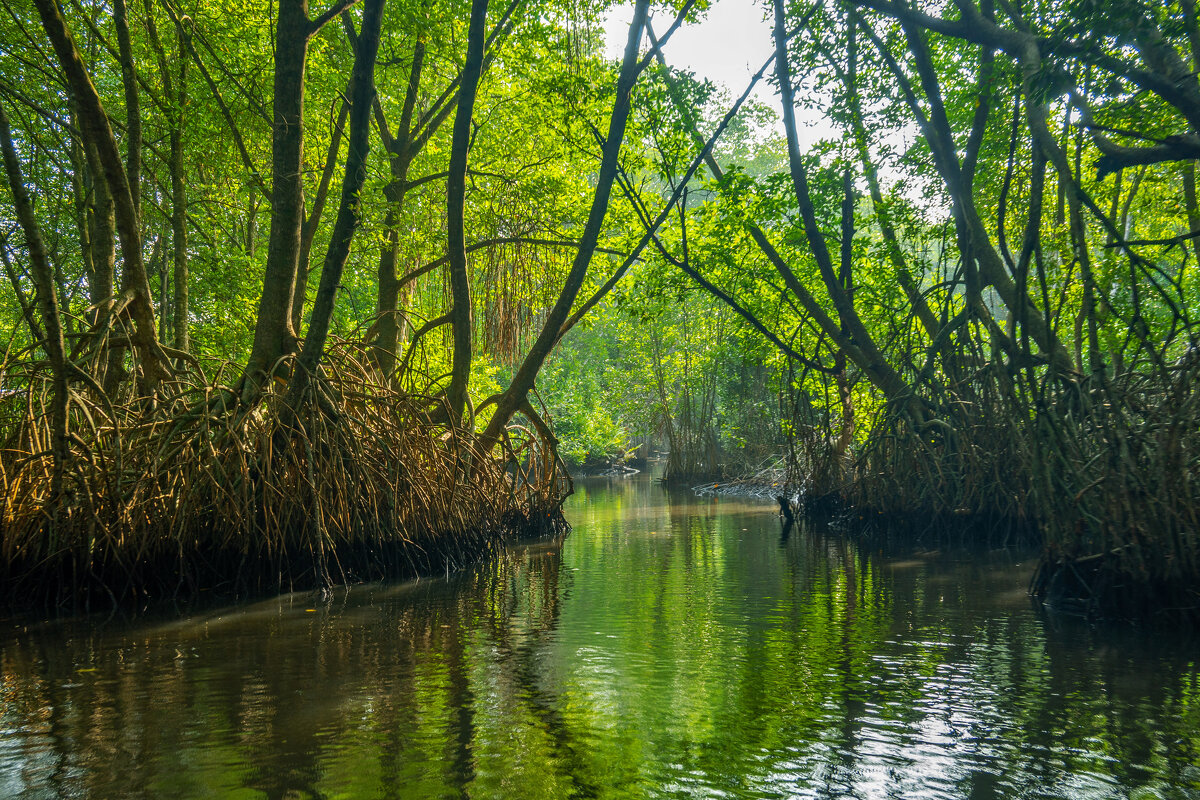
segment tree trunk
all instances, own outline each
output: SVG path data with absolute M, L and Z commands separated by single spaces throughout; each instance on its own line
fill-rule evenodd
M 168 273 L 165 263 L 164 242 L 166 236 L 161 234 L 156 236 L 152 248 L 150 260 L 150 274 L 158 279 L 159 299 L 158 309 L 159 331 L 160 341 L 172 340 L 170 326 L 172 318 L 171 311 L 171 290 Z
M 815 207 L 810 196 L 805 168 L 800 157 L 794 107 L 794 93 L 788 58 L 785 14 L 782 0 L 774 0 L 776 53 L 775 66 L 780 89 L 784 125 L 787 139 L 788 159 L 793 185 L 810 251 L 816 261 L 820 275 L 836 311 L 840 325 L 835 326 L 830 319 L 821 327 L 888 398 L 895 401 L 911 396 L 911 392 L 905 381 L 885 359 L 855 310 L 851 294 L 844 289 L 835 271 L 826 240 L 817 223 Z M 782 275 L 793 293 L 800 284 L 789 268 Z
M 386 239 L 380 250 L 380 258 L 378 268 L 377 328 L 370 352 L 372 362 L 382 375 L 390 377 L 396 365 L 401 337 L 401 322 L 399 318 L 400 292 L 397 271 L 399 248 L 398 211 L 393 203 L 386 212 L 384 224 Z
M 371 353 L 373 362 L 383 375 L 390 376 L 395 367 L 405 324 L 400 317 L 400 286 L 397 273 L 399 249 L 399 225 L 407 188 L 408 173 L 414 156 L 414 133 L 412 121 L 418 95 L 426 48 L 424 41 L 418 41 L 414 47 L 409 79 L 396 138 L 391 136 L 380 108 L 376 108 L 381 137 L 389 153 L 392 182 L 387 193 L 389 204 L 385 219 L 386 243 L 381 247 L 378 273 L 377 330 Z
M 333 313 L 336 296 L 353 236 L 361 220 L 361 193 L 366 177 L 366 159 L 369 148 L 370 119 L 375 92 L 373 76 L 379 44 L 384 0 L 366 0 L 363 7 L 362 29 L 358 37 L 351 83 L 350 129 L 346 167 L 339 210 L 322 268 L 321 277 L 308 330 L 295 374 L 290 382 L 286 402 L 292 409 L 299 405 L 319 365 Z
M 825 306 L 807 289 L 771 242 L 765 231 L 758 226 L 750 224 L 748 230 L 757 247 L 765 255 L 804 310 L 824 333 L 835 343 L 835 349 L 845 352 L 853 362 L 867 373 L 869 379 L 889 398 L 905 397 L 910 394 L 905 384 L 882 359 L 871 359 L 867 353 L 844 334 L 840 326 L 827 312 Z M 677 85 L 668 78 L 672 101 L 685 120 L 697 145 L 704 146 L 704 138 L 700 133 L 691 108 L 680 94 Z M 705 152 L 704 163 L 717 181 L 721 181 L 725 174 L 711 152 Z M 780 348 L 791 357 L 802 361 L 807 367 L 822 369 L 815 358 L 805 358 L 786 345 Z M 666 65 L 659 53 L 659 63 Z
M 87 219 L 89 231 L 90 247 L 89 261 L 92 267 L 89 286 L 89 297 L 92 304 L 101 304 L 113 297 L 115 286 L 115 223 L 113 201 L 102 173 L 94 145 L 85 145 L 86 161 L 91 178 L 91 192 L 92 198 Z M 96 321 L 105 320 L 107 315 L 101 313 Z
M 1193 236 L 1190 241 L 1198 264 L 1200 262 L 1200 236 L 1194 235 L 1200 232 L 1200 204 L 1197 199 L 1196 160 L 1186 160 L 1184 164 L 1184 186 L 1185 200 L 1189 231 Z
M 145 0 L 147 30 L 152 48 L 156 54 L 169 124 L 170 151 L 167 165 L 171 180 L 171 222 L 173 303 L 167 304 L 168 277 L 164 266 L 161 277 L 162 315 L 162 339 L 167 340 L 166 332 L 169 326 L 173 334 L 173 348 L 186 353 L 190 346 L 188 321 L 189 309 L 187 238 L 187 198 L 184 180 L 183 131 L 185 115 L 189 41 L 190 32 L 182 22 L 175 22 L 179 70 L 177 80 L 173 75 L 154 20 L 152 0 Z M 168 304 L 173 312 L 168 320 Z
M 168 101 L 173 105 L 174 112 L 170 134 L 170 166 L 172 190 L 173 308 L 173 345 L 176 350 L 187 352 L 190 348 L 189 325 L 189 271 L 187 247 L 187 196 L 184 182 L 183 131 L 187 90 L 187 60 L 185 56 L 185 39 L 188 34 L 181 26 L 177 32 L 179 39 L 179 75 L 174 97 L 168 97 Z
M 314 199 L 312 212 L 301 226 L 301 239 L 296 280 L 292 302 L 292 329 L 298 334 L 301 330 L 309 276 L 311 247 L 322 217 L 332 174 L 335 169 L 349 109 L 348 102 L 342 101 L 327 153 L 321 179 Z
M 401 314 L 414 290 L 412 282 L 399 279 L 397 275 L 400 233 L 398 227 L 406 195 L 409 188 L 408 172 L 415 157 L 456 108 L 461 96 L 461 87 L 466 73 L 460 73 L 414 124 L 414 119 L 426 50 L 425 43 L 419 40 L 414 47 L 412 64 L 400 121 L 394 139 L 390 134 L 380 106 L 376 104 L 377 120 L 385 146 L 391 155 L 390 162 L 392 181 L 384 190 L 389 206 L 385 224 L 386 244 L 381 248 L 378 275 L 377 319 L 371 353 L 372 362 L 385 375 L 390 375 L 395 368 L 401 343 L 406 337 L 407 320 Z M 480 74 L 487 70 L 495 54 L 495 42 L 510 30 L 513 15 L 524 0 L 511 0 L 484 43 Z
M 307 0 L 280 0 L 276 29 L 275 70 L 273 82 L 274 111 L 272 145 L 272 209 L 267 257 L 252 349 L 244 376 L 243 399 L 255 394 L 278 359 L 294 350 L 296 338 L 291 314 L 298 267 L 304 206 L 302 177 L 304 88 L 307 48 L 312 29 L 307 13 Z
M 126 108 L 126 129 L 125 133 L 127 178 L 134 208 L 140 213 L 140 183 L 142 136 L 140 114 L 140 104 L 137 85 L 137 77 L 131 47 L 126 0 L 114 0 L 114 21 L 116 28 L 122 78 Z
M 451 425 L 461 426 L 467 396 L 472 357 L 473 321 L 471 289 L 467 267 L 464 223 L 465 209 L 465 187 L 472 118 L 477 90 L 482 68 L 487 8 L 487 0 L 473 0 L 468 35 L 466 60 L 462 74 L 458 105 L 455 118 L 447 181 L 447 255 L 449 266 L 452 306 L 453 345 L 451 379 L 447 394 Z
M 89 280 L 90 301 L 97 309 L 92 321 L 96 331 L 101 331 L 113 324 L 112 309 L 116 273 L 114 204 L 101 170 L 95 147 L 86 143 L 84 147 L 90 178 L 92 198 L 87 220 L 89 229 L 91 274 Z M 111 397 L 125 377 L 124 364 L 125 348 L 108 348 L 104 358 L 103 373 L 97 376 L 106 395 Z
M 46 506 L 55 507 L 62 495 L 63 476 L 68 452 L 67 409 L 68 395 L 65 347 L 53 272 L 34 214 L 29 195 L 25 187 L 7 116 L 0 104 L 0 147 L 19 222 L 24 233 L 30 257 L 31 271 L 37 294 L 36 298 L 43 336 L 42 344 L 50 361 L 53 378 L 53 391 L 51 401 L 52 448 L 53 468 L 50 497 Z
M 560 295 L 547 317 L 542 330 L 505 391 L 497 402 L 497 407 L 481 439 L 484 449 L 498 442 L 511 417 L 525 403 L 540 370 L 558 337 L 558 332 L 567 318 L 584 280 L 599 238 L 618 168 L 618 158 L 630 110 L 632 90 L 639 71 L 638 54 L 648 12 L 648 0 L 638 0 L 630 26 L 618 81 L 615 100 L 592 203 L 577 253 Z
M 121 245 L 123 264 L 120 290 L 131 298 L 128 309 L 134 323 L 133 340 L 143 372 L 144 390 L 153 390 L 162 379 L 170 376 L 168 360 L 158 343 L 150 288 L 143 258 L 139 216 L 108 118 L 55 0 L 34 0 L 45 31 L 62 66 L 77 107 L 81 133 L 86 143 L 95 147 L 102 176 L 113 199 L 117 232 Z

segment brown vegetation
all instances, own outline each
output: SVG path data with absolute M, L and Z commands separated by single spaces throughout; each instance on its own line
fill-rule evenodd
M 430 421 L 445 401 L 391 388 L 365 367 L 366 349 L 342 343 L 332 347 L 320 378 L 310 382 L 310 393 L 294 411 L 283 403 L 286 384 L 277 380 L 252 407 L 224 406 L 232 397 L 200 373 L 189 373 L 173 381 L 154 407 L 131 395 L 112 401 L 82 387 L 69 392 L 70 436 L 61 495 L 52 496 L 51 373 L 46 365 L 9 364 L 24 390 L 0 400 L 0 574 L 7 600 L 106 603 L 210 589 L 240 594 L 435 572 L 478 559 L 498 543 L 517 534 L 559 532 L 565 527 L 558 508 L 570 485 L 548 441 L 522 428 L 511 428 L 495 455 L 483 452 L 470 432 Z M 286 360 L 277 366 L 276 375 L 293 366 Z

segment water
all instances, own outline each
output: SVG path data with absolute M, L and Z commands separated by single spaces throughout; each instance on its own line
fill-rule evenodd
M 1042 614 L 1024 596 L 1030 561 L 1013 552 L 884 554 L 865 550 L 814 524 L 800 524 L 783 543 L 772 504 L 667 494 L 646 480 L 583 482 L 567 510 L 575 530 L 563 544 L 519 548 L 467 574 L 400 585 L 356 587 L 322 603 L 304 594 L 181 617 L 0 623 L 0 797 L 31 798 L 972 798 L 1200 798 L 1200 647 L 1165 635 L 1091 627 Z

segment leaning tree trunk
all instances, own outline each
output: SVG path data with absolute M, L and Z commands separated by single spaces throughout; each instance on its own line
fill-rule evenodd
M 911 395 L 908 385 L 896 370 L 888 363 L 855 309 L 852 293 L 845 288 L 835 270 L 826 239 L 817 222 L 815 205 L 810 195 L 806 170 L 800 155 L 795 113 L 794 92 L 787 48 L 788 41 L 783 0 L 774 0 L 776 53 L 775 66 L 780 89 L 784 126 L 787 139 L 788 160 L 794 193 L 798 203 L 805 234 L 820 275 L 836 312 L 839 323 L 835 329 L 831 319 L 823 326 L 842 351 L 847 353 L 890 400 L 898 401 Z M 793 278 L 787 281 L 790 288 L 798 282 Z
M 648 13 L 648 0 L 638 0 L 629 31 L 617 85 L 616 97 L 603 152 L 592 203 L 576 256 L 558 299 L 548 314 L 541 332 L 507 388 L 498 400 L 496 409 L 482 437 L 482 445 L 486 449 L 498 442 L 511 417 L 525 404 L 539 372 L 555 343 L 585 278 L 599 238 L 619 164 L 618 159 L 630 111 L 632 90 L 641 66 L 638 62 L 638 53 Z
M 307 286 L 310 273 L 310 257 L 312 245 L 323 214 L 330 184 L 336 165 L 349 111 L 349 101 L 343 101 L 340 106 L 321 176 L 314 199 L 311 213 L 301 226 L 301 241 L 292 302 L 291 314 L 293 330 L 298 334 L 302 328 L 303 314 L 307 293 Z
M 134 322 L 133 341 L 143 372 L 142 376 L 146 390 L 153 390 L 162 379 L 170 376 L 169 363 L 158 342 L 151 293 L 143 257 L 139 215 L 108 116 L 55 0 L 33 0 L 77 105 L 80 132 L 86 143 L 95 147 L 101 174 L 113 199 L 117 232 L 122 252 L 121 296 Z

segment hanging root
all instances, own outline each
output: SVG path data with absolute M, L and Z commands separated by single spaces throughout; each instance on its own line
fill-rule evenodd
M 118 405 L 79 384 L 70 395 L 71 444 L 62 494 L 52 497 L 48 369 L 30 364 L 17 381 L 24 389 L 0 398 L 0 571 L 9 601 L 90 604 L 193 593 L 202 589 L 234 594 L 293 589 L 444 571 L 477 560 L 508 539 L 521 534 L 556 534 L 566 530 L 559 506 L 570 487 L 551 444 L 516 427 L 493 453 L 480 452 L 471 430 L 450 429 L 429 419 L 433 399 L 397 390 L 376 378 L 351 346 L 338 345 L 303 400 L 293 408 L 283 405 L 283 392 L 272 385 L 249 407 L 230 404 L 226 390 L 195 378 L 164 385 L 154 404 L 134 399 Z

